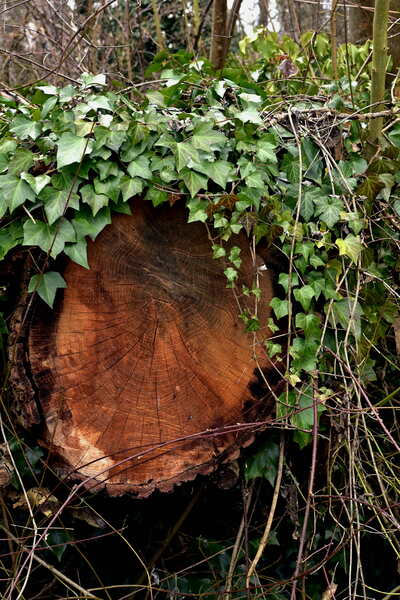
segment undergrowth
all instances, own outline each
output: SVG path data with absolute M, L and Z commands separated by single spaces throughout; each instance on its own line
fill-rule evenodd
M 303 35 L 301 44 L 260 31 L 240 43 L 242 53 L 216 78 L 207 62 L 182 53 L 158 55 L 149 71 L 160 72 L 162 83 L 116 93 L 107 90 L 104 76 L 83 75 L 80 87 L 43 84 L 25 92 L 25 101 L 2 100 L 0 155 L 0 254 L 4 264 L 16 248 L 40 248 L 44 255 L 27 289 L 52 306 L 57 290 L 66 285 L 53 260 L 63 254 L 87 269 L 86 238 L 94 240 L 117 212 L 129 213 L 138 194 L 154 204 L 186 202 L 189 222 L 202 221 L 209 230 L 214 258 L 219 261 L 239 305 L 243 295 L 254 299 L 254 311 L 237 311 L 255 345 L 264 346 L 286 386 L 277 398 L 274 423 L 241 460 L 241 483 L 231 492 L 216 492 L 204 481 L 184 486 L 176 495 L 176 506 L 161 497 L 147 501 L 147 507 L 130 499 L 108 501 L 71 490 L 53 474 L 44 452 L 16 428 L 10 408 L 3 402 L 2 575 L 4 598 L 131 598 L 137 595 L 150 598 L 319 598 L 388 598 L 400 593 L 396 580 L 396 563 L 400 557 L 399 535 L 398 403 L 400 195 L 398 102 L 394 93 L 387 96 L 386 124 L 378 153 L 367 161 L 364 141 L 366 125 L 375 113 L 369 104 L 369 45 L 341 47 L 338 54 L 338 81 L 332 80 L 329 43 L 324 35 Z M 266 268 L 256 261 L 259 242 L 282 257 L 277 296 L 272 299 L 273 318 L 260 323 L 258 308 L 263 299 L 258 283 Z M 225 248 L 243 230 L 254 255 L 254 282 L 252 288 L 239 288 L 240 248 Z M 118 579 L 93 550 L 94 546 L 132 563 L 131 569 Z M 212 498 L 217 511 L 228 521 L 217 527 L 205 507 L 206 498 Z M 169 506 L 170 514 L 154 523 L 156 502 Z M 150 519 L 157 533 L 145 535 L 140 520 Z M 202 529 L 191 520 L 193 515 L 213 522 Z M 6 335 L 10 313 L 5 309 L 1 332 Z M 117 518 L 110 509 L 110 503 L 119 507 Z M 157 535 L 160 551 L 153 551 Z

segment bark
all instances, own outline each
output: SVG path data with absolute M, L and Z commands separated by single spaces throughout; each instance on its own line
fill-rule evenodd
M 348 8 L 348 41 L 355 44 L 364 42 L 369 39 L 372 39 L 372 33 L 374 13 L 373 6 L 374 8 L 374 0 L 355 0 L 352 4 L 356 5 Z
M 227 31 L 227 0 L 213 0 L 212 24 L 211 39 L 210 60 L 215 69 L 222 69 L 224 65 L 226 47 Z
M 373 45 L 372 68 L 371 91 L 371 103 L 373 110 L 378 111 L 383 110 L 384 104 L 378 104 L 384 100 L 388 49 L 388 37 L 387 33 L 388 25 L 389 6 L 390 0 L 376 0 L 375 7 L 373 27 Z M 368 152 L 370 155 L 374 155 L 376 143 L 381 134 L 383 123 L 383 117 L 371 120 L 368 130 L 368 141 L 369 145 Z
M 269 23 L 269 0 L 260 0 L 259 3 L 259 12 L 260 10 L 259 19 L 259 25 L 267 28 Z
M 64 466 L 64 470 L 81 479 L 87 478 L 86 487 L 106 487 L 111 494 L 133 492 L 142 498 L 156 489 L 168 491 L 176 484 L 213 470 L 218 462 L 237 457 L 240 446 L 251 442 L 255 425 L 245 433 L 237 433 L 237 424 L 264 420 L 273 409 L 267 391 L 256 371 L 254 354 L 267 379 L 272 368 L 259 339 L 257 345 L 238 319 L 238 305 L 232 290 L 227 288 L 222 264 L 212 258 L 207 231 L 201 223 L 187 224 L 184 212 L 180 206 L 153 209 L 148 202 L 136 201 L 133 216 L 119 215 L 89 248 L 89 272 L 71 261 L 62 272 L 68 287 L 62 292 L 53 311 L 40 301 L 26 331 L 13 339 L 26 339 L 25 353 L 9 353 L 16 357 L 11 384 L 19 391 L 18 382 L 25 381 L 27 372 L 32 379 L 32 390 L 36 390 L 39 412 L 43 422 L 42 442 L 50 448 Z M 243 235 L 234 241 L 243 250 L 239 286 L 252 286 L 255 274 L 247 239 Z M 259 306 L 259 317 L 264 324 L 270 314 L 269 301 L 272 297 L 271 274 L 267 269 L 260 278 L 263 296 Z M 32 422 L 31 395 L 24 402 Z M 225 432 L 230 425 L 236 432 Z

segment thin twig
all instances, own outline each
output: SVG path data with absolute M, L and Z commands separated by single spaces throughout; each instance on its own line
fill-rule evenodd
M 285 441 L 284 432 L 281 432 L 280 450 L 278 466 L 274 489 L 270 510 L 263 535 L 258 546 L 257 552 L 248 570 L 246 578 L 246 588 L 248 588 L 250 584 L 250 579 L 254 572 L 267 544 L 273 521 L 279 495 L 283 471 L 284 457 Z

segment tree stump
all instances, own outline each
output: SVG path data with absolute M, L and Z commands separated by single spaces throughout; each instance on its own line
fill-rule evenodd
M 84 479 L 87 487 L 106 487 L 110 494 L 133 492 L 142 498 L 155 490 L 168 491 L 176 484 L 213 470 L 218 462 L 235 458 L 240 447 L 250 442 L 258 422 L 265 421 L 273 409 L 258 375 L 257 364 L 267 377 L 271 366 L 261 343 L 270 333 L 265 327 L 255 335 L 247 332 L 239 316 L 240 306 L 254 312 L 254 296 L 238 296 L 227 287 L 222 262 L 212 258 L 211 245 L 205 226 L 200 223 L 187 224 L 185 211 L 180 203 L 155 209 L 147 202 L 137 200 L 132 205 L 133 215 L 116 215 L 112 222 L 88 248 L 89 271 L 70 261 L 62 272 L 68 287 L 58 293 L 53 311 L 38 299 L 26 326 L 24 351 L 27 368 L 22 365 L 21 352 L 14 353 L 18 361 L 12 368 L 14 385 L 25 380 L 29 373 L 42 421 L 42 442 L 55 454 L 72 476 Z M 251 257 L 248 239 L 243 235 L 235 238 L 233 244 L 240 247 L 242 260 L 237 288 L 239 294 L 243 284 L 252 288 L 257 267 Z M 259 320 L 265 324 L 270 312 L 268 304 L 273 294 L 270 271 L 264 270 L 258 274 L 263 297 L 258 307 Z M 255 421 L 254 427 L 242 426 Z

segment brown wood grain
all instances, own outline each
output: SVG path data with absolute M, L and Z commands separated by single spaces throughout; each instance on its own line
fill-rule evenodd
M 104 484 L 113 495 L 129 491 L 145 496 L 155 489 L 168 490 L 176 483 L 191 479 L 198 473 L 212 470 L 218 457 L 233 455 L 249 434 L 238 442 L 236 433 L 220 435 L 198 434 L 255 418 L 254 411 L 246 412 L 259 401 L 248 387 L 256 381 L 254 351 L 262 367 L 268 368 L 268 361 L 260 343 L 254 344 L 254 336 L 246 332 L 239 318 L 238 299 L 242 306 L 254 307 L 254 297 L 237 297 L 227 288 L 222 263 L 212 258 L 211 245 L 205 226 L 199 223 L 187 224 L 183 206 L 152 208 L 149 202 L 137 201 L 132 204 L 133 216 L 118 215 L 88 249 L 90 271 L 70 262 L 63 273 L 68 286 L 61 294 L 54 311 L 38 310 L 33 319 L 29 335 L 29 362 L 45 422 L 45 441 L 80 477 L 93 478 L 87 485 Z M 242 248 L 241 282 L 252 287 L 255 269 L 246 238 L 239 236 L 234 243 Z M 258 314 L 265 323 L 270 311 L 267 305 L 272 293 L 270 273 L 264 270 L 260 278 L 263 295 Z M 256 335 L 259 342 L 269 334 L 265 328 Z M 265 407 L 257 409 L 260 418 L 265 415 Z

